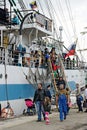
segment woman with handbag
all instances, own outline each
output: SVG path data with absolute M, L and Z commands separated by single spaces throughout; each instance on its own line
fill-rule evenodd
M 85 104 L 86 110 L 83 112 L 87 112 L 87 85 L 85 85 L 85 89 L 84 94 Z

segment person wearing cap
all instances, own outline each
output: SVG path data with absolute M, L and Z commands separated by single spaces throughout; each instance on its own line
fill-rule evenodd
M 50 85 L 48 85 L 46 91 L 46 96 L 49 97 L 49 98 L 51 102 L 51 98 L 50 87 L 51 89 Z

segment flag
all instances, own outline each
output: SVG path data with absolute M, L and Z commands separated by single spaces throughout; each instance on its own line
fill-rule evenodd
M 75 54 L 76 44 L 74 42 L 68 49 L 69 51 L 65 54 L 64 58 L 66 58 L 67 57 Z
M 55 71 L 61 67 L 59 66 L 54 63 L 52 63 L 52 69 Z
M 37 4 L 36 1 L 34 1 L 30 3 L 30 6 L 32 10 L 36 9 L 37 8 Z

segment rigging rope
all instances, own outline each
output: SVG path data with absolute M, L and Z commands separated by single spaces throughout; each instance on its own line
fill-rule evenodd
M 67 29 L 68 36 L 70 36 L 70 31 L 68 25 L 66 21 L 66 18 L 63 11 L 64 9 L 63 10 L 61 4 L 60 0 L 58 0 L 60 1 L 56 0 L 56 2 L 58 6 L 57 6 L 62 17 L 60 18 L 63 18 L 64 23 Z
M 58 32 L 58 29 L 57 28 L 57 21 L 56 18 L 58 19 L 59 22 L 63 26 L 61 19 L 58 17 L 58 15 L 51 1 L 49 0 L 50 1 L 50 7 L 53 12 L 52 14 L 52 16 L 54 16 L 54 21 L 56 22 L 55 24 L 56 26 L 55 28 L 57 33 Z M 66 36 L 68 41 L 71 41 L 70 36 L 69 35 L 67 35 L 67 33 L 66 34 L 65 27 L 63 27 L 64 29 L 63 29 L 65 33 Z M 55 17 L 56 16 L 56 18 Z M 55 14 L 54 13 L 55 13 Z M 54 14 L 54 15 L 53 14 Z
M 70 20 L 72 27 L 75 38 L 76 37 L 77 39 L 76 34 L 76 29 L 75 24 L 73 18 L 72 12 L 69 0 L 65 0 L 65 2 L 68 12 Z
M 43 16 L 45 14 L 41 4 L 40 1 L 41 0 L 38 0 L 38 3 L 42 11 Z
M 8 93 L 7 80 L 7 76 L 6 63 L 6 51 L 4 47 L 3 52 L 4 50 L 5 62 L 4 66 L 5 70 L 5 81 L 6 89 L 6 93 L 7 103 L 8 101 Z
M 55 16 L 54 13 L 54 8 L 52 11 L 53 6 L 50 0 L 49 1 L 49 3 L 47 2 L 48 9 L 50 16 L 53 21 L 53 27 L 54 25 L 53 29 L 55 29 L 52 31 L 55 31 L 57 39 L 58 39 L 58 35 L 57 31 L 58 33 L 58 28 L 56 22 Z M 54 22 L 55 20 L 55 24 Z
M 33 81 L 33 84 L 32 81 L 28 77 L 25 72 L 23 70 L 22 66 L 21 69 L 24 75 L 24 74 L 27 81 L 29 82 L 30 84 L 32 84 L 33 87 L 36 88 L 36 85 L 35 84 L 36 84 L 35 81 Z M 31 76 L 32 76 L 32 75 Z M 35 84 L 34 84 L 35 83 Z

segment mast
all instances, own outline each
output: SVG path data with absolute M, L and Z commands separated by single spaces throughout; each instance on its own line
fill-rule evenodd
M 63 52 L 63 46 L 62 35 L 63 27 L 61 25 L 59 28 L 60 33 L 59 38 L 59 40 L 61 52 Z

